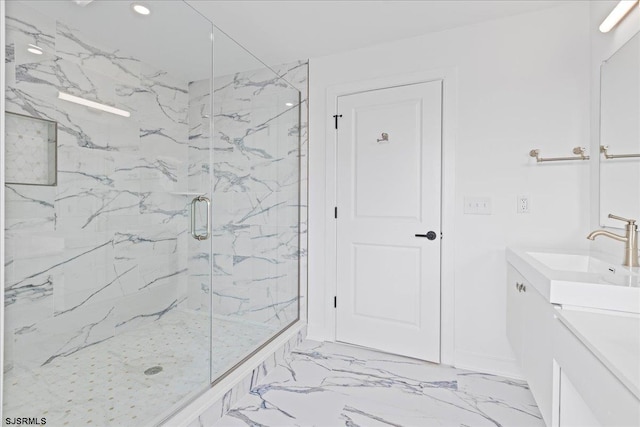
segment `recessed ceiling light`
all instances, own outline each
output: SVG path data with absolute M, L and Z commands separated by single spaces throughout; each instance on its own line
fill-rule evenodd
M 34 54 L 38 55 L 42 55 L 43 54 L 43 50 L 39 47 L 35 45 L 31 44 L 28 44 L 28 46 L 27 51 Z
M 144 15 L 148 15 L 151 13 L 150 9 L 146 6 L 139 3 L 133 3 L 131 6 L 133 10 L 134 11 L 139 14 Z
M 290 107 L 294 105 L 293 103 L 289 102 L 285 103 L 285 105 L 289 107 Z

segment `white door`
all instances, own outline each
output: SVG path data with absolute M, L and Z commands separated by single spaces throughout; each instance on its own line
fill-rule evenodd
M 375 90 L 338 97 L 339 120 L 337 146 L 337 307 L 336 338 L 340 341 L 434 362 L 440 361 L 440 244 L 442 81 L 429 82 Z

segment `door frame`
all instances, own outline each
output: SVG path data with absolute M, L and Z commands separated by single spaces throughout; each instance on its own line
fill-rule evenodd
M 454 365 L 455 335 L 454 242 L 455 192 L 454 179 L 457 100 L 457 67 L 451 67 L 398 75 L 393 75 L 374 79 L 331 86 L 327 88 L 325 104 L 328 116 L 325 127 L 326 136 L 325 159 L 325 213 L 325 234 L 324 239 L 325 279 L 324 296 L 325 340 L 336 342 L 337 311 L 334 305 L 334 298 L 337 294 L 337 232 L 336 221 L 333 214 L 337 201 L 337 133 L 332 115 L 338 113 L 338 97 L 384 88 L 442 80 L 442 126 L 441 191 L 441 228 L 443 235 L 441 250 L 441 277 L 440 304 L 441 308 L 440 329 L 440 352 L 442 364 Z

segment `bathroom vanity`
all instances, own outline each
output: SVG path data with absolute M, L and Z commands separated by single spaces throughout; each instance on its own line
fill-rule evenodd
M 508 264 L 507 281 L 507 335 L 522 372 L 548 426 L 640 426 L 640 269 L 623 267 L 612 260 L 584 252 L 548 252 L 507 248 L 506 256 Z

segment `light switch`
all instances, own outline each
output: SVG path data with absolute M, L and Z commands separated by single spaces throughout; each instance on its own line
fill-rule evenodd
M 492 207 L 491 198 L 487 197 L 464 197 L 464 214 L 485 215 L 490 215 L 492 212 Z

